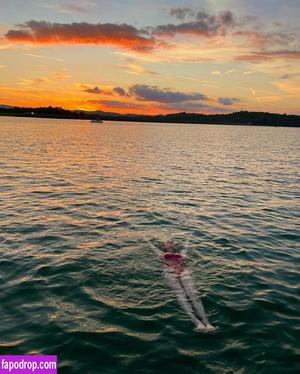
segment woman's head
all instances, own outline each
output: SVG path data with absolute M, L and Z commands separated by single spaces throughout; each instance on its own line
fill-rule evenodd
M 167 241 L 163 243 L 163 248 L 165 252 L 170 252 L 174 253 L 175 251 L 175 243 L 171 240 L 167 240 Z

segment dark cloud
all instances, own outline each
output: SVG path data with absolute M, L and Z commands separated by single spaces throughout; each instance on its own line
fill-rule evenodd
M 18 29 L 10 29 L 5 35 L 6 39 L 15 42 L 30 42 L 36 44 L 58 44 L 62 43 L 69 44 L 92 44 L 115 45 L 132 50 L 143 51 L 148 51 L 158 46 L 159 43 L 144 30 L 139 30 L 133 26 L 126 24 L 120 24 L 104 23 L 92 24 L 83 22 L 81 23 L 54 23 L 43 21 L 36 21 L 32 20 L 20 25 Z
M 124 88 L 119 86 L 114 88 L 110 90 L 103 90 L 97 86 L 93 88 L 88 87 L 83 84 L 84 91 L 90 93 L 94 94 L 98 94 L 111 95 L 116 94 L 123 97 L 131 97 L 137 100 L 147 102 L 153 102 L 169 104 L 172 103 L 181 103 L 195 101 L 199 103 L 199 101 L 205 101 L 209 98 L 203 94 L 194 92 L 190 93 L 183 92 L 179 91 L 174 91 L 167 89 L 162 89 L 156 86 L 152 86 L 144 84 L 137 84 L 130 86 L 127 92 Z
M 119 87 L 115 87 L 114 89 L 113 87 L 113 92 L 121 96 L 126 96 L 126 92 L 123 88 Z
M 233 26 L 236 24 L 236 21 L 234 16 L 232 12 L 230 11 L 224 11 L 219 14 L 219 18 L 222 25 Z
M 190 8 L 186 8 L 178 7 L 177 8 L 173 8 L 171 9 L 169 14 L 174 17 L 182 21 L 190 17 L 194 16 L 194 12 Z
M 231 11 L 224 11 L 217 14 L 219 15 L 210 15 L 206 12 L 201 10 L 202 11 L 196 11 L 190 8 L 184 7 L 175 7 L 177 8 L 172 8 L 170 11 L 170 15 L 173 16 L 182 21 L 184 21 L 188 19 L 191 19 L 195 21 L 201 21 L 205 22 L 212 23 L 218 22 L 223 25 L 233 25 L 237 22 L 236 21 Z
M 167 110 L 176 112 L 177 111 L 193 112 L 216 113 L 227 113 L 231 111 L 223 107 L 208 105 L 204 103 L 186 102 L 184 103 L 160 103 L 156 108 L 163 111 Z M 133 103 L 116 100 L 88 100 L 87 103 L 92 104 L 97 104 L 101 106 L 100 108 L 103 109 L 103 106 L 110 108 L 121 109 L 135 110 L 140 110 L 144 113 L 149 107 L 145 106 L 145 104 Z
M 155 28 L 150 28 L 155 36 L 174 37 L 178 34 L 189 35 L 197 35 L 211 37 L 218 35 L 224 35 L 230 31 L 234 36 L 244 38 L 249 45 L 259 48 L 263 48 L 272 45 L 283 45 L 292 44 L 296 45 L 298 38 L 292 33 L 275 31 L 269 32 L 264 31 L 264 27 L 258 21 L 256 17 L 249 16 L 237 17 L 230 11 L 225 11 L 221 12 L 216 15 L 210 14 L 204 11 L 197 12 L 190 8 L 172 8 L 169 14 L 184 22 L 177 24 L 160 25 Z
M 236 98 L 229 98 L 219 97 L 217 101 L 221 104 L 227 106 L 233 105 L 235 103 L 239 102 L 240 100 Z
M 83 91 L 94 94 L 102 94 L 103 92 L 100 88 L 96 86 L 97 87 L 92 88 L 88 88 Z
M 209 99 L 204 95 L 199 93 L 186 93 L 178 91 L 173 91 L 165 89 L 161 89 L 156 86 L 153 86 L 136 84 L 129 88 L 129 95 L 134 97 L 139 100 L 147 101 L 151 101 L 163 103 L 176 103 L 195 100 L 205 100 Z
M 127 92 L 124 88 L 118 86 L 112 89 L 111 94 L 118 94 L 118 95 L 136 100 L 142 101 L 142 103 L 117 100 L 106 100 L 102 99 L 98 100 L 88 100 L 87 103 L 92 104 L 98 104 L 105 107 L 114 108 L 145 111 L 149 106 L 153 107 L 153 104 L 159 110 L 195 112 L 212 113 L 227 113 L 228 109 L 225 108 L 240 100 L 233 98 L 220 98 L 216 101 L 224 106 L 210 105 L 208 97 L 200 93 L 189 93 L 177 91 L 172 91 L 168 89 L 162 89 L 156 86 L 137 84 L 130 87 Z M 106 93 L 97 87 L 90 89 L 92 88 L 85 89 L 86 92 L 95 93 Z
M 195 35 L 199 35 L 209 37 L 214 36 L 218 34 L 225 34 L 229 28 L 235 27 L 235 22 L 234 17 L 232 12 L 226 11 L 227 12 L 222 12 L 217 15 L 210 15 L 205 12 L 198 12 L 195 17 L 195 20 L 189 22 L 185 22 L 177 24 L 160 25 L 152 29 L 153 34 L 162 36 L 173 37 L 177 34 Z
M 93 88 L 88 87 L 84 85 L 83 84 L 84 92 L 95 94 L 99 94 L 110 95 L 114 93 L 120 96 L 126 96 L 127 94 L 125 90 L 121 87 L 116 87 L 112 89 L 109 89 L 103 90 L 97 86 L 96 86 Z

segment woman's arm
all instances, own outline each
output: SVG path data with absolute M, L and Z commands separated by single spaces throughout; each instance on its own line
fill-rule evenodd
M 150 246 L 154 253 L 160 258 L 163 252 L 154 244 L 149 241 Z
M 187 256 L 187 248 L 188 250 L 187 246 L 183 246 L 180 252 L 181 255 L 186 258 Z

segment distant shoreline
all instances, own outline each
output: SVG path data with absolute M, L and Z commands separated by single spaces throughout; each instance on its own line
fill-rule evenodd
M 72 111 L 59 108 L 48 107 L 38 108 L 27 108 L 11 107 L 3 105 L 0 109 L 0 116 L 34 118 L 64 119 L 79 120 L 91 120 L 100 119 L 104 121 L 142 122 L 155 123 L 161 123 L 204 124 L 220 125 L 249 126 L 285 127 L 300 127 L 300 116 L 262 112 L 249 112 L 245 111 L 226 114 L 216 114 L 208 115 L 193 113 L 188 113 L 184 112 L 164 115 L 144 115 L 109 113 L 98 111 L 93 112 L 83 111 Z
M 124 119 L 114 118 L 110 118 L 106 119 L 103 119 L 103 121 L 127 122 L 136 122 L 153 123 L 176 124 L 183 124 L 190 125 L 188 124 L 203 125 L 207 125 L 230 126 L 237 126 L 260 127 L 277 127 L 296 128 L 300 128 L 300 124 L 298 125 L 287 125 L 283 124 L 281 125 L 263 124 L 241 123 L 228 123 L 198 122 L 186 122 L 172 121 L 174 122 L 168 121 L 148 120 L 144 120 L 129 118 Z M 69 120 L 78 120 L 89 121 L 92 119 L 82 118 L 61 117 L 41 116 L 19 115 L 8 115 L 0 113 L 0 117 L 23 118 L 34 118 L 39 119 L 37 118 L 48 119 L 53 119 L 60 120 L 58 119 Z

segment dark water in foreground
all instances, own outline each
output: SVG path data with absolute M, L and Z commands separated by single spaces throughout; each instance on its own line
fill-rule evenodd
M 296 373 L 299 369 L 300 304 L 299 285 L 300 210 L 299 205 L 300 129 L 194 125 L 143 124 L 109 122 L 94 126 L 86 122 L 13 118 L 0 118 L 1 185 L 0 216 L 0 354 L 58 354 L 61 373 Z M 154 238 L 162 240 L 171 237 L 183 241 L 189 236 L 189 265 L 211 321 L 219 329 L 214 334 L 194 333 L 192 323 L 178 306 L 175 295 L 163 282 L 161 264 L 155 259 L 147 241 Z

